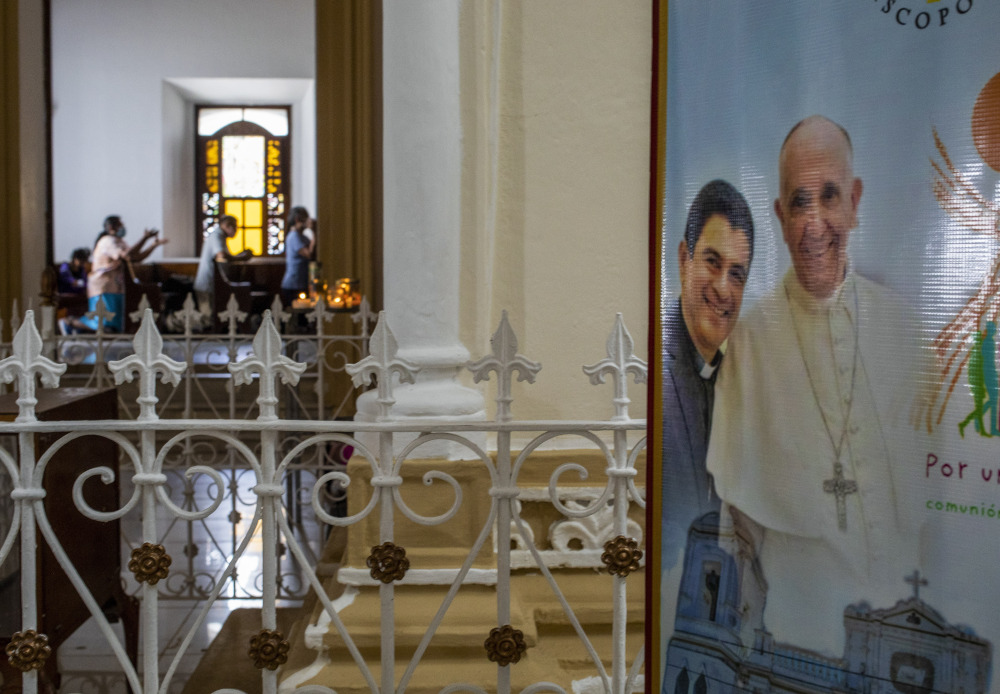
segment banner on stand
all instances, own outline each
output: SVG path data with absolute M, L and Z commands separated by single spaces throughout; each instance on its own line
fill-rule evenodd
M 661 97 L 661 226 L 659 234 L 661 371 L 660 464 L 652 473 L 652 568 L 650 692 L 999 692 L 993 653 L 1000 640 L 1000 541 L 1000 129 L 1000 5 L 976 0 L 847 0 L 803 3 L 662 2 L 659 43 L 667 67 Z

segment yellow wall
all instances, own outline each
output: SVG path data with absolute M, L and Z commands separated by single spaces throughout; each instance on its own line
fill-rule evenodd
M 0 3 L 0 91 L 4 96 L 0 109 L 0 243 L 4 251 L 0 254 L 0 317 L 9 325 L 12 300 L 18 299 L 21 313 L 30 305 L 38 309 L 42 274 L 46 261 L 47 174 L 44 77 L 44 10 L 42 0 L 14 0 Z M 3 337 L 7 339 L 11 336 L 5 330 Z
M 20 0 L 19 37 L 20 159 L 20 183 L 21 231 L 20 242 L 22 311 L 30 306 L 37 309 L 40 305 L 41 275 L 46 262 L 47 195 L 47 138 L 45 114 L 46 100 L 44 89 L 45 61 L 45 27 L 42 0 Z

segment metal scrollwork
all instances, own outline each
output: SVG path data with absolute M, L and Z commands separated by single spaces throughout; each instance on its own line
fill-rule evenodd
M 48 644 L 48 637 L 33 630 L 22 632 L 16 632 L 11 638 L 5 649 L 8 661 L 13 667 L 25 673 L 34 670 L 39 670 L 44 667 L 46 661 L 51 654 L 51 648 Z
M 602 562 L 608 567 L 609 574 L 627 577 L 631 572 L 638 570 L 643 554 L 642 550 L 638 549 L 638 542 L 634 539 L 620 535 L 604 543 L 605 550 L 601 557 Z
M 248 654 L 257 669 L 275 670 L 281 665 L 287 662 L 290 645 L 280 631 L 264 629 L 251 638 Z
M 505 666 L 518 662 L 526 651 L 527 647 L 524 637 L 523 632 L 509 625 L 493 628 L 484 643 L 487 654 L 489 660 L 501 666 Z
M 372 547 L 372 551 L 366 561 L 366 565 L 370 568 L 370 573 L 373 578 L 387 584 L 402 579 L 410 566 L 410 562 L 406 557 L 405 549 L 390 542 L 386 542 L 380 545 Z
M 172 560 L 166 551 L 163 545 L 145 542 L 141 547 L 132 550 L 128 568 L 135 576 L 136 580 L 141 583 L 146 582 L 154 586 L 159 580 L 167 578 Z

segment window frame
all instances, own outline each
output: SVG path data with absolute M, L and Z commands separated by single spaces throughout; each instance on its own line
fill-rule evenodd
M 267 198 L 268 193 L 267 184 L 268 170 L 265 158 L 265 189 L 263 198 L 229 198 L 236 200 L 262 200 L 263 211 L 262 244 L 263 253 L 259 257 L 266 258 L 281 257 L 284 253 L 283 244 L 286 222 L 292 194 L 291 176 L 293 123 L 292 118 L 292 106 L 288 104 L 274 105 L 246 105 L 202 103 L 194 105 L 195 188 L 194 215 L 195 253 L 200 257 L 205 236 L 208 230 L 217 224 L 218 219 L 224 212 L 226 198 L 222 194 L 222 137 L 229 135 L 261 135 L 265 137 L 265 157 L 268 139 L 280 141 L 279 166 L 280 179 L 276 191 L 283 196 L 280 211 L 272 217 L 269 213 Z M 216 108 L 285 110 L 288 121 L 288 135 L 274 135 L 260 125 L 244 120 L 229 123 L 210 135 L 201 135 L 197 132 L 200 110 Z M 207 166 L 206 143 L 212 140 L 219 141 L 218 182 L 218 203 L 215 216 L 205 214 L 203 202 L 204 196 L 211 193 L 208 188 L 206 173 Z M 279 220 L 279 230 L 282 240 L 281 249 L 271 254 L 268 234 L 269 222 L 272 218 Z

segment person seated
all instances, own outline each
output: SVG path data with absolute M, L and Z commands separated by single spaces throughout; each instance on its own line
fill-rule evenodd
M 58 270 L 57 286 L 59 294 L 71 294 L 78 295 L 86 293 L 87 281 L 87 268 L 90 258 L 90 251 L 85 246 L 74 250 L 69 261 L 61 264 Z
M 249 259 L 252 255 L 252 251 L 246 249 L 237 254 L 231 254 L 228 249 L 226 240 L 235 236 L 237 229 L 237 219 L 229 215 L 220 217 L 218 225 L 212 228 L 204 239 L 194 284 L 195 295 L 198 302 L 199 311 L 203 314 L 210 315 L 213 309 L 214 273 L 214 263 Z
M 252 256 L 252 252 L 248 249 L 236 254 L 229 253 L 226 240 L 236 235 L 238 222 L 234 216 L 226 215 L 219 218 L 218 224 L 209 231 L 203 240 L 201 252 L 193 286 L 198 310 L 201 315 L 197 329 L 201 330 L 206 329 L 211 325 L 214 311 L 214 282 L 215 262 L 227 262 L 233 260 L 245 260 Z M 166 328 L 173 333 L 183 331 L 183 319 L 175 312 L 167 317 Z

